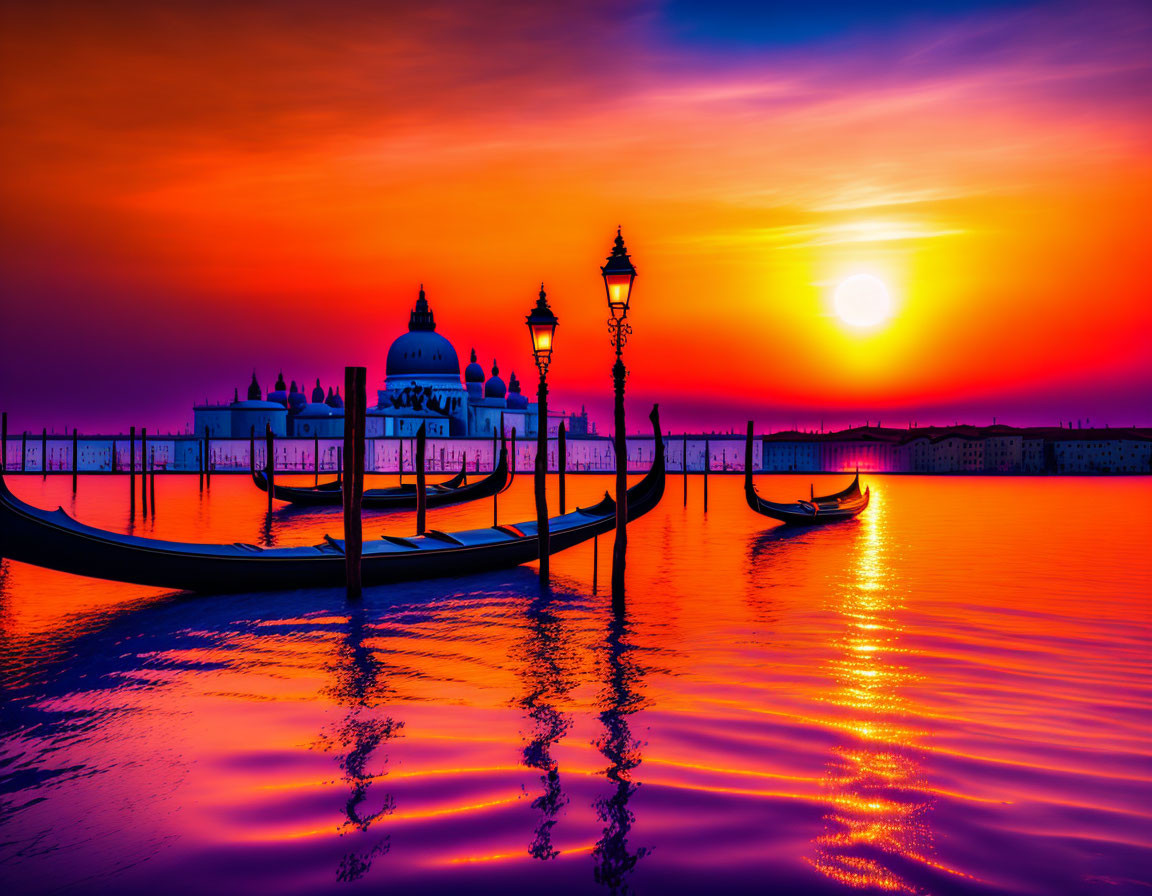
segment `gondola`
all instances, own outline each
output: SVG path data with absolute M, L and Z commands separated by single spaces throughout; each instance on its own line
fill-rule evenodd
M 158 587 L 207 593 L 261 591 L 342 585 L 345 580 L 344 541 L 327 536 L 322 543 L 313 546 L 264 548 L 248 544 L 205 544 L 169 542 L 110 532 L 79 523 L 61 509 L 52 512 L 33 507 L 14 497 L 0 475 L 0 556 L 73 574 Z M 363 543 L 362 580 L 367 585 L 458 575 L 509 568 L 538 559 L 537 525 L 533 521 L 450 533 L 431 530 L 417 537 L 386 536 Z M 550 553 L 557 553 L 615 529 L 615 501 L 606 494 L 599 503 L 550 519 Z M 655 434 L 656 454 L 652 466 L 642 480 L 628 489 L 628 520 L 634 520 L 657 506 L 664 492 L 665 458 L 656 407 L 650 416 Z
M 793 503 L 784 504 L 767 501 L 759 496 L 753 484 L 753 424 L 749 421 L 746 442 L 745 469 L 745 492 L 747 502 L 751 509 L 760 514 L 779 520 L 787 525 L 798 526 L 814 526 L 852 519 L 862 512 L 869 504 L 870 489 L 860 492 L 858 471 L 850 486 L 833 494 L 818 496 L 811 495 L 809 500 L 799 500 Z
M 468 483 L 465 469 L 451 479 L 425 487 L 426 508 L 440 507 L 485 498 L 506 490 L 513 482 L 514 474 L 510 469 L 506 444 L 502 437 L 498 462 L 492 473 L 473 483 Z M 312 487 L 283 486 L 273 483 L 273 498 L 298 506 L 342 506 L 342 484 L 339 480 Z M 392 487 L 364 490 L 362 507 L 366 509 L 414 509 L 417 505 L 417 486 L 412 483 Z M 251 475 L 257 487 L 267 493 L 268 483 L 266 472 L 254 469 Z

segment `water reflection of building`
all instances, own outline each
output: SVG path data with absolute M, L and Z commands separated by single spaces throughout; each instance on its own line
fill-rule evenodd
M 370 803 L 370 791 L 374 783 L 384 776 L 379 767 L 387 763 L 387 756 L 376 756 L 380 747 L 400 734 L 404 723 L 380 714 L 377 709 L 386 690 L 380 678 L 384 667 L 365 640 L 368 628 L 364 608 L 355 606 L 350 613 L 346 629 L 332 667 L 334 682 L 327 692 L 337 703 L 346 706 L 346 713 L 338 726 L 321 736 L 318 746 L 335 754 L 343 777 L 349 788 L 349 795 L 342 808 L 341 834 L 367 834 L 376 822 L 394 811 L 394 798 L 389 794 L 378 796 Z M 390 847 L 389 834 L 382 834 L 370 840 L 365 848 L 351 850 L 344 855 L 337 870 L 337 879 L 343 882 L 357 880 L 368 872 L 374 859 L 387 852 Z M 368 766 L 374 762 L 377 770 L 371 771 Z
M 925 817 L 931 802 L 918 764 L 917 741 L 922 734 L 911 725 L 914 710 L 901 690 L 913 677 L 901 660 L 899 602 L 888 581 L 885 552 L 885 509 L 882 495 L 874 495 L 868 514 L 860 518 L 859 554 L 855 576 L 845 587 L 839 605 L 845 631 L 835 642 L 839 652 L 829 663 L 835 685 L 828 700 L 848 712 L 840 717 L 847 737 L 836 749 L 824 780 L 832 810 L 826 817 L 826 832 L 817 839 L 812 864 L 822 873 L 845 885 L 911 893 L 922 891 L 906 872 L 917 863 L 925 863 L 933 842 Z
M 530 737 L 522 751 L 523 764 L 540 772 L 541 793 L 531 803 L 540 814 L 528 852 L 536 859 L 555 859 L 559 854 L 552 842 L 552 832 L 560 811 L 568 802 L 561 785 L 559 766 L 551 752 L 571 728 L 571 719 L 558 708 L 576 682 L 576 658 L 572 647 L 563 630 L 560 618 L 549 606 L 547 597 L 532 599 L 527 608 L 529 628 L 521 657 L 525 692 L 520 702 L 531 723 Z
M 628 805 L 639 785 L 632 778 L 641 761 L 640 742 L 631 732 L 630 717 L 643 708 L 644 700 L 640 689 L 642 674 L 633 657 L 634 647 L 629 641 L 629 626 L 623 613 L 613 613 L 606 638 L 604 652 L 607 681 L 600 699 L 601 710 L 599 717 L 605 732 L 595 745 L 610 764 L 604 774 L 612 786 L 608 795 L 596 801 L 594 807 L 604 826 L 602 836 L 593 848 L 594 879 L 615 895 L 632 892 L 627 878 L 649 850 L 645 847 L 631 848 L 627 842 L 635 817 Z

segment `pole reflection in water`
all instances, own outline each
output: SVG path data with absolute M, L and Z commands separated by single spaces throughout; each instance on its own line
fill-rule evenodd
M 532 801 L 532 807 L 540 812 L 540 818 L 528 849 L 529 855 L 540 860 L 554 859 L 561 853 L 553 846 L 552 833 L 558 814 L 568 801 L 562 790 L 558 765 L 551 752 L 572 726 L 571 719 L 557 708 L 576 683 L 577 659 L 558 616 L 548 607 L 549 595 L 532 598 L 527 607 L 529 630 L 523 650 L 525 693 L 520 703 L 532 725 L 531 738 L 523 749 L 522 760 L 525 766 L 539 770 L 542 793 Z
M 374 781 L 386 773 L 378 768 L 387 763 L 387 756 L 374 757 L 380 746 L 400 735 L 404 723 L 380 714 L 377 709 L 388 689 L 380 681 L 383 666 L 366 640 L 368 625 L 363 606 L 353 606 L 349 613 L 347 627 L 332 668 L 335 681 L 326 694 L 348 709 L 343 719 L 333 731 L 321 735 L 317 747 L 338 754 L 338 765 L 351 791 L 344 806 L 340 834 L 366 834 L 378 820 L 394 811 L 394 798 L 388 793 L 370 801 L 369 792 Z M 336 874 L 338 881 L 355 881 L 368 872 L 374 859 L 390 849 L 390 836 L 385 834 L 372 840 L 367 848 L 350 850 L 341 861 Z M 375 757 L 377 771 L 368 768 Z
M 835 643 L 838 650 L 828 667 L 836 686 L 828 700 L 847 713 L 839 716 L 849 739 L 834 749 L 835 756 L 823 780 L 833 809 L 825 818 L 826 832 L 815 840 L 815 856 L 809 860 L 818 871 L 847 886 L 910 893 L 923 892 L 912 880 L 923 877 L 923 865 L 934 865 L 927 856 L 932 847 L 931 833 L 925 818 L 931 803 L 919 766 L 917 740 L 924 734 L 906 724 L 916 713 L 901 691 L 914 678 L 901 660 L 900 597 L 892 591 L 885 549 L 885 509 L 882 495 L 873 495 L 868 514 L 860 519 L 856 573 L 845 585 L 837 608 L 844 628 Z
M 606 732 L 594 745 L 611 764 L 605 771 L 605 776 L 613 786 L 609 795 L 596 801 L 594 807 L 604 826 L 603 835 L 592 850 L 595 880 L 614 894 L 632 892 L 626 879 L 649 850 L 643 846 L 630 851 L 627 839 L 635 818 L 628 805 L 639 785 L 633 779 L 633 773 L 642 761 L 640 741 L 631 733 L 630 717 L 646 706 L 640 689 L 642 674 L 633 657 L 636 647 L 629 642 L 630 627 L 624 609 L 613 609 L 605 643 L 606 687 L 602 693 L 599 718 Z

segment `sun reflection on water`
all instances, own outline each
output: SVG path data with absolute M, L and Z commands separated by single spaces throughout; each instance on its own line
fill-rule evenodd
M 858 554 L 851 580 L 840 589 L 837 611 L 844 625 L 828 670 L 835 685 L 827 700 L 847 714 L 840 726 L 851 738 L 837 746 L 823 781 L 832 809 L 825 817 L 825 832 L 815 840 L 815 854 L 808 860 L 818 871 L 846 886 L 909 893 L 924 892 L 901 869 L 912 863 L 927 864 L 933 841 L 925 818 L 932 801 L 916 757 L 918 739 L 924 734 L 908 723 L 916 714 L 901 691 L 914 677 L 902 660 L 899 596 L 892 591 L 886 569 L 885 508 L 882 494 L 874 494 L 869 511 L 859 522 Z

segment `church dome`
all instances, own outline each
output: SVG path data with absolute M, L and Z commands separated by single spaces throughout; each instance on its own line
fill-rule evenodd
M 485 398 L 496 398 L 501 399 L 505 397 L 506 393 L 506 387 L 504 382 L 499 376 L 499 369 L 494 359 L 492 371 L 492 375 L 485 385 L 484 394 Z
M 297 416 L 301 418 L 326 418 L 336 415 L 335 409 L 322 402 L 312 402 L 305 405 Z M 321 391 L 321 397 L 323 397 L 322 389 Z
M 307 403 L 307 398 L 300 389 L 298 389 L 296 381 L 294 379 L 291 384 L 288 400 L 289 407 L 294 413 L 298 413 L 304 408 Z
M 284 381 L 282 371 L 276 382 L 274 390 L 268 393 L 268 401 L 277 403 L 284 407 L 288 406 L 288 399 L 287 386 Z
M 527 399 L 521 392 L 521 388 L 520 383 L 513 371 L 511 378 L 507 399 L 507 405 L 509 409 L 515 409 L 522 410 L 527 409 L 528 403 Z
M 460 364 L 455 349 L 447 339 L 436 332 L 434 317 L 421 286 L 417 303 L 410 315 L 409 331 L 394 341 L 387 354 L 386 376 L 452 376 L 458 380 L 460 375 Z
M 337 390 L 334 394 L 331 387 L 329 387 L 329 392 L 325 403 L 330 407 L 336 409 L 342 409 L 344 406 L 343 401 Z
M 465 370 L 464 378 L 466 383 L 483 383 L 485 379 L 483 368 L 478 364 L 475 349 L 472 348 L 470 362 Z
M 257 380 L 255 370 L 253 371 L 252 382 L 249 384 L 247 397 L 249 401 L 258 401 L 262 399 L 262 391 Z
M 315 387 L 312 392 L 311 400 L 311 404 L 323 404 L 325 400 L 325 394 L 320 382 L 319 378 L 317 378 Z

